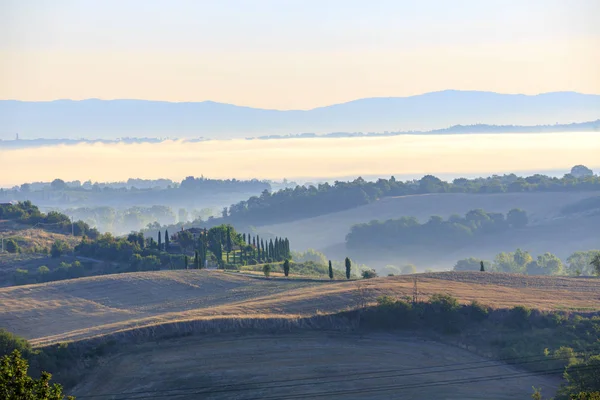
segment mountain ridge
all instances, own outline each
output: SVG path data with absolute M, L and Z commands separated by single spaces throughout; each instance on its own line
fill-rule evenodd
M 109 139 L 138 136 L 224 139 L 271 135 L 285 135 L 312 132 L 319 134 L 331 132 L 371 132 L 433 130 L 445 126 L 478 124 L 484 122 L 491 125 L 515 124 L 520 125 L 567 123 L 596 120 L 600 114 L 600 95 L 571 92 L 553 92 L 531 95 L 475 91 L 446 90 L 405 97 L 371 97 L 305 110 L 279 110 L 256 108 L 212 101 L 192 102 L 173 102 L 127 99 L 104 100 L 100 99 L 72 100 L 67 99 L 39 102 L 12 100 L 0 100 L 0 139 L 13 138 L 17 132 L 22 137 Z

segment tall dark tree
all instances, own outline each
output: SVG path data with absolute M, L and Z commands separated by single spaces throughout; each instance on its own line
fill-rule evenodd
M 485 272 L 484 262 L 482 261 L 480 261 L 480 270 L 481 272 Z
M 285 242 L 285 257 L 287 258 L 291 258 L 290 244 L 288 239 L 286 237 Z
M 274 244 L 272 239 L 270 239 L 268 246 L 268 258 L 274 259 Z
M 165 251 L 169 251 L 170 244 L 170 240 L 168 230 L 165 230 L 165 235 L 164 242 Z
M 261 239 L 261 244 L 260 248 L 261 246 L 261 252 L 260 250 L 261 255 L 261 259 L 264 261 L 266 257 L 265 256 L 265 248 L 264 241 L 265 240 Z
M 332 264 L 331 260 L 329 260 L 329 266 L 328 270 L 330 279 L 333 279 L 334 276 Z
M 200 268 L 199 257 L 199 251 L 197 250 L 195 251 L 194 262 L 194 267 L 195 269 L 199 269 Z
M 226 241 L 225 246 L 227 263 L 229 263 L 229 255 L 232 250 L 232 246 L 231 227 L 229 226 L 227 226 L 226 233 Z
M 260 239 L 259 235 L 256 235 L 256 239 L 257 255 L 257 260 L 260 261 L 262 260 L 261 251 Z
M 286 259 L 283 264 L 283 268 L 285 277 L 287 277 L 289 276 L 290 268 L 290 264 L 289 260 Z
M 158 247 L 159 251 L 162 250 L 162 244 L 161 231 L 159 231 L 158 234 Z
M 351 273 L 351 261 L 347 256 L 345 259 L 345 263 L 346 275 L 347 279 L 350 279 Z
M 186 270 L 188 269 L 189 265 L 189 258 L 186 254 L 184 257 L 184 265 Z

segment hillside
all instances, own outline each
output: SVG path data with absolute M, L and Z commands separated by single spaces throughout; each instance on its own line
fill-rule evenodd
M 456 347 L 396 334 L 358 334 L 315 332 L 304 332 L 291 334 L 234 336 L 222 334 L 217 337 L 188 337 L 142 344 L 129 351 L 111 356 L 99 367 L 92 370 L 85 379 L 70 392 L 82 399 L 91 394 L 118 393 L 122 394 L 140 392 L 136 396 L 188 399 L 282 399 L 333 398 L 378 400 L 394 398 L 413 399 L 431 399 L 442 398 L 450 400 L 479 399 L 509 400 L 530 398 L 531 386 L 541 387 L 544 394 L 551 394 L 558 385 L 557 379 L 544 376 L 533 376 L 510 366 L 488 360 Z M 514 377 L 508 380 L 489 380 L 489 376 Z
M 176 322 L 198 320 L 203 321 L 226 320 L 237 327 L 247 319 L 283 318 L 294 320 L 299 317 L 334 312 L 356 307 L 364 301 L 371 302 L 383 294 L 400 298 L 413 295 L 413 276 L 401 276 L 358 281 L 335 281 L 307 279 L 268 279 L 210 270 L 184 270 L 132 273 L 91 277 L 24 286 L 0 288 L 0 326 L 25 337 L 35 345 L 42 345 L 69 340 L 78 340 L 125 330 Z M 491 306 L 504 307 L 523 305 L 541 309 L 580 310 L 600 310 L 600 302 L 594 294 L 600 293 L 600 280 L 592 278 L 534 277 L 504 274 L 478 273 L 437 273 L 417 275 L 419 295 L 424 299 L 435 293 L 449 293 L 466 302 L 478 300 Z
M 257 135 L 344 132 L 372 132 L 422 130 L 438 129 L 458 124 L 468 125 L 482 123 L 527 125 L 565 123 L 596 120 L 600 109 L 600 96 L 566 92 L 547 93 L 533 96 L 471 91 L 448 90 L 408 97 L 370 98 L 308 110 L 292 110 L 288 111 L 257 109 L 207 101 L 203 102 L 174 103 L 138 100 L 105 100 L 91 99 L 78 101 L 60 100 L 45 102 L 0 101 L 0 139 L 13 139 L 15 131 L 24 139 L 39 138 L 65 138 L 114 139 L 124 137 L 162 138 L 167 137 L 190 138 L 243 138 Z
M 598 195 L 594 192 L 537 192 L 530 193 L 471 194 L 449 193 L 416 195 L 384 198 L 369 204 L 343 211 L 286 223 L 259 227 L 259 233 L 265 234 L 280 235 L 285 232 L 296 249 L 314 248 L 323 251 L 331 258 L 342 258 L 351 253 L 345 246 L 345 239 L 352 225 L 369 222 L 373 220 L 384 220 L 406 216 L 413 216 L 423 222 L 428 220 L 430 216 L 436 215 L 446 218 L 453 214 L 463 215 L 470 210 L 481 208 L 488 212 L 506 213 L 513 208 L 521 208 L 529 214 L 530 226 L 517 232 L 510 232 L 502 236 L 476 241 L 471 245 L 440 257 L 425 253 L 417 259 L 401 260 L 406 262 L 434 264 L 439 267 L 451 268 L 458 259 L 472 256 L 486 258 L 491 257 L 501 251 L 511 251 L 519 247 L 535 252 L 542 252 L 550 251 L 562 257 L 566 257 L 574 251 L 595 248 L 600 246 L 593 233 L 600 219 L 599 215 L 584 217 L 576 215 L 565 218 L 561 208 Z M 358 261 L 374 266 L 378 265 L 393 264 L 399 260 L 376 255 L 352 254 Z

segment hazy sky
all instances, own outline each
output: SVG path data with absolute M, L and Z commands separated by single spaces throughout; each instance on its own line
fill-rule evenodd
M 600 23 L 600 0 L 416 0 L 412 1 L 390 0 L 213 0 L 0 0 L 0 99 L 49 100 L 60 98 L 135 98 L 175 101 L 195 101 L 210 100 L 267 108 L 308 108 L 365 97 L 410 95 L 445 89 L 488 90 L 509 93 L 534 93 L 569 90 L 600 94 Z
M 59 177 L 65 180 L 120 181 L 133 177 L 155 179 L 160 177 L 180 180 L 189 175 L 222 178 L 314 179 L 338 177 L 409 175 L 420 177 L 426 174 L 447 175 L 488 175 L 514 172 L 560 170 L 568 172 L 573 165 L 584 164 L 598 172 L 600 165 L 600 141 L 595 133 L 559 133 L 553 134 L 425 135 L 408 135 L 367 138 L 208 141 L 195 143 L 169 142 L 154 144 L 84 144 L 23 149 L 0 149 L 0 160 L 10 166 L 11 174 L 0 174 L 0 186 L 8 187 L 26 182 L 49 181 Z M 150 166 L 160 164 L 160 172 Z

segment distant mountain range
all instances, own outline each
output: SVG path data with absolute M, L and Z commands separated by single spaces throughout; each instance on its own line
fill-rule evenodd
M 50 139 L 105 139 L 112 140 L 123 137 L 220 139 L 256 137 L 274 135 L 295 135 L 307 132 L 318 134 L 334 132 L 390 132 L 429 131 L 458 124 L 473 125 L 484 123 L 492 125 L 550 125 L 595 120 L 600 116 L 600 95 L 591 95 L 572 92 L 556 92 L 537 95 L 501 94 L 490 92 L 448 90 L 407 97 L 370 98 L 308 110 L 295 110 L 285 111 L 260 109 L 206 101 L 178 103 L 140 100 L 60 100 L 45 102 L 29 102 L 9 100 L 0 100 L 0 140 L 14 139 L 17 133 L 23 139 L 45 138 Z

